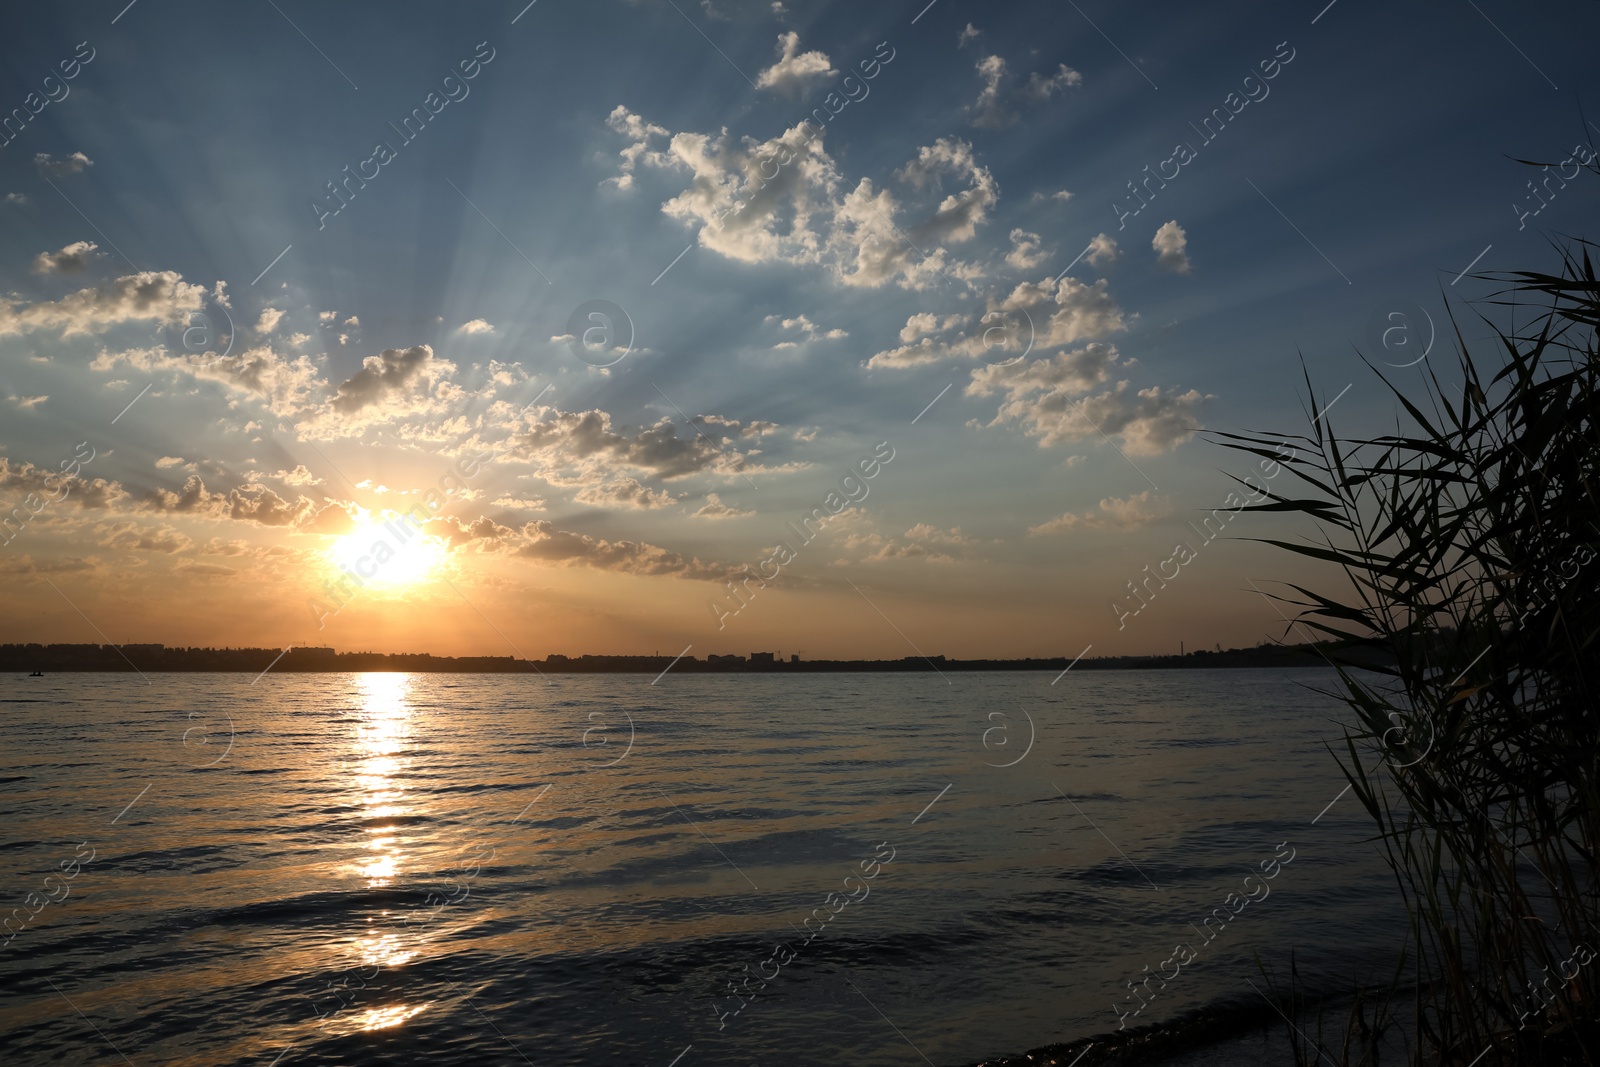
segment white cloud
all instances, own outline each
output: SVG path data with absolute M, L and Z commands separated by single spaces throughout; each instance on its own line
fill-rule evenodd
M 757 87 L 797 93 L 810 81 L 833 77 L 837 72 L 832 68 L 830 58 L 822 51 L 799 52 L 799 36 L 797 32 L 789 31 L 778 36 L 779 59 L 770 67 L 760 72 L 757 79 Z
M 1101 268 L 1115 263 L 1120 259 L 1121 253 L 1114 238 L 1102 232 L 1092 239 L 1087 253 L 1085 257 L 1086 261 L 1097 268 Z
M 261 334 L 268 334 L 275 330 L 285 313 L 279 309 L 271 307 L 266 307 L 261 312 L 255 327 L 256 331 Z
M 1024 95 L 1039 101 L 1047 100 L 1057 92 L 1069 87 L 1079 87 L 1083 80 L 1082 74 L 1061 63 L 1054 75 L 1044 76 L 1037 72 L 1031 74 L 1027 85 L 1023 91 Z
M 303 464 L 299 464 L 292 470 L 281 470 L 266 476 L 285 484 L 295 486 L 314 485 L 321 484 L 323 480 L 318 477 Z
M 545 408 L 529 416 L 526 427 L 508 436 L 506 455 L 515 459 L 541 462 L 540 476 L 556 485 L 595 485 L 613 480 L 619 468 L 630 469 L 668 480 L 702 472 L 734 476 L 746 468 L 746 457 L 735 448 L 723 449 L 711 439 L 718 429 L 716 422 L 700 420 L 707 428 L 680 438 L 671 417 L 631 434 L 614 429 L 610 414 L 597 409 L 581 412 Z M 734 421 L 735 433 L 742 436 L 747 428 Z
M 798 332 L 804 341 L 821 340 L 838 340 L 847 338 L 849 334 L 842 329 L 834 328 L 824 330 L 811 321 L 806 315 L 800 314 L 792 318 L 781 318 L 775 315 L 768 315 L 764 321 L 768 323 L 777 322 L 782 330 L 794 332 Z M 800 342 L 785 340 L 773 346 L 777 349 L 790 349 L 798 347 Z
M 1192 389 L 1185 393 L 1164 393 L 1159 386 L 1133 392 L 1127 381 L 1120 381 L 1107 392 L 1075 399 L 1068 395 L 1077 385 L 1052 388 L 1040 381 L 1030 393 L 1022 382 L 980 381 L 980 377 L 995 367 L 976 372 L 967 392 L 987 392 L 998 386 L 1008 394 L 991 426 L 1008 421 L 1017 422 L 1042 448 L 1099 437 L 1120 438 L 1122 451 L 1130 455 L 1157 455 L 1190 440 L 1198 429 L 1199 411 L 1207 397 Z M 1091 345 L 1077 353 L 1063 353 L 1057 360 L 1107 346 Z
M 360 324 L 359 316 L 352 315 L 342 322 L 345 327 L 358 328 Z
M 319 323 L 329 327 L 337 321 L 337 312 L 333 310 L 323 310 L 318 313 Z
M 1152 248 L 1158 253 L 1157 265 L 1163 269 L 1180 273 L 1190 273 L 1191 265 L 1187 252 L 1187 242 L 1186 231 L 1174 220 L 1163 224 L 1156 232 L 1152 241 Z
M 53 158 L 50 154 L 42 152 L 34 154 L 33 161 L 40 174 L 47 178 L 58 178 L 80 173 L 93 165 L 93 161 L 82 152 L 78 151 L 60 159 Z
M 318 368 L 308 357 L 300 356 L 290 361 L 278 356 L 269 347 L 263 346 L 219 359 L 198 359 L 184 355 L 174 355 L 162 349 L 127 349 L 116 352 L 104 348 L 90 364 L 90 370 L 108 372 L 123 365 L 146 372 L 167 371 L 218 383 L 237 392 L 261 397 L 275 416 L 295 417 L 317 406 L 328 388 Z
M 40 252 L 33 261 L 33 271 L 40 274 L 63 273 L 71 273 L 83 270 L 96 256 L 97 244 L 86 241 L 80 241 L 67 245 L 56 252 Z
M 30 396 L 19 396 L 21 395 L 8 398 L 21 409 L 28 410 L 36 407 L 49 400 L 48 395 Z
M 699 226 L 699 245 L 741 263 L 777 263 L 824 267 L 842 284 L 870 288 L 893 283 L 908 289 L 925 289 L 949 280 L 979 277 L 982 269 L 953 261 L 940 243 L 969 241 L 999 198 L 999 189 L 988 169 L 977 163 L 967 143 L 947 138 L 923 149 L 897 176 L 915 191 L 939 194 L 942 180 L 951 175 L 968 183 L 967 189 L 945 195 L 935 206 L 909 209 L 929 212 L 919 220 L 899 218 L 903 209 L 895 194 L 864 177 L 848 193 L 836 165 L 824 149 L 824 132 L 803 122 L 762 143 L 748 137 L 735 142 L 726 134 L 669 133 L 619 106 L 608 119 L 609 126 L 634 140 L 622 153 L 621 173 L 609 180 L 620 188 L 632 187 L 638 169 L 648 167 L 680 176 L 685 189 L 662 204 L 663 213 Z
M 1004 59 L 997 55 L 989 55 L 980 59 L 975 67 L 983 84 L 977 99 L 968 109 L 975 127 L 996 129 L 1010 126 L 1018 120 L 1018 116 L 1002 104 L 1000 87 L 1007 74 L 1007 65 Z
M 1096 508 L 1080 514 L 1068 512 L 1057 518 L 1029 528 L 1029 536 L 1049 535 L 1075 529 L 1132 529 L 1171 514 L 1167 499 L 1153 497 L 1150 489 L 1127 498 L 1109 497 L 1101 500 Z
M 1021 282 L 997 307 L 1000 312 L 1026 311 L 1035 325 L 1035 347 L 1043 349 L 1063 346 L 1085 340 L 1097 339 L 1126 329 L 1124 313 L 1110 294 L 1104 278 L 1089 287 L 1067 275 L 1057 280 L 1045 280 L 1038 283 Z M 1039 319 L 1044 311 L 1050 312 L 1041 329 Z
M 339 386 L 331 402 L 333 408 L 346 414 L 358 412 L 394 396 L 416 392 L 418 387 L 427 390 L 455 372 L 457 367 L 448 361 L 436 359 L 431 346 L 423 344 L 403 349 L 386 349 L 377 355 L 365 357 L 360 371 Z
M 491 334 L 495 332 L 495 327 L 482 318 L 477 318 L 464 323 L 457 328 L 456 332 L 469 335 L 486 334 Z
M 1024 354 L 1031 336 L 1033 351 L 1041 351 L 1108 336 L 1126 329 L 1125 315 L 1110 294 L 1104 278 L 1089 287 L 1070 277 L 1018 284 L 1002 301 L 989 301 L 985 313 L 941 318 L 928 312 L 912 315 L 900 333 L 903 346 L 878 352 L 865 363 L 869 369 L 900 369 L 952 358 L 983 358 L 991 361 L 990 372 L 1011 371 L 1004 357 L 1006 353 Z
M 1041 248 L 1041 235 L 1018 228 L 1012 230 L 1010 234 L 1012 248 L 1004 258 L 1007 265 L 1018 271 L 1029 271 L 1041 265 L 1047 257 Z
M 1078 349 L 1060 352 L 1048 358 L 1032 360 L 1020 366 L 990 365 L 974 370 L 965 392 L 967 396 L 985 396 L 998 392 L 1006 396 L 996 420 L 1019 416 L 1030 408 L 1038 394 L 1045 393 L 1065 401 L 1066 394 L 1081 394 L 1108 380 L 1112 372 L 1119 364 L 1119 354 L 1114 345 L 1092 343 Z
M 667 491 L 649 488 L 634 479 L 624 479 L 597 486 L 588 487 L 577 493 L 574 498 L 576 502 L 598 507 L 616 507 L 645 510 L 667 507 L 677 502 Z
M 27 304 L 0 295 L 0 337 L 38 329 L 60 329 L 64 338 L 100 331 L 109 326 L 136 321 L 156 321 L 174 324 L 185 322 L 190 313 L 200 310 L 206 293 L 204 287 L 185 283 L 179 273 L 148 271 L 121 277 L 106 286 L 82 289 L 57 301 Z
M 521 498 L 508 495 L 498 497 L 493 502 L 493 506 L 526 510 L 544 510 L 547 502 L 541 498 Z
M 22 205 L 29 202 L 27 197 L 20 193 L 13 192 L 5 194 L 0 200 L 0 203 L 9 204 Z
M 167 456 L 159 458 L 155 462 L 155 467 L 159 469 L 168 469 L 185 465 L 186 461 L 180 457 Z
M 963 47 L 970 42 L 974 41 L 981 35 L 981 31 L 977 29 L 969 22 L 965 27 L 958 35 L 958 47 Z
M 717 493 L 707 493 L 705 504 L 693 513 L 693 517 L 712 519 L 721 519 L 740 518 L 752 516 L 756 513 L 751 510 L 742 510 L 723 503 Z

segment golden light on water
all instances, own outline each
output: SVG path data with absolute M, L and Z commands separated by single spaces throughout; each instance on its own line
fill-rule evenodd
M 403 836 L 395 826 L 384 821 L 406 815 L 405 794 L 398 777 L 406 762 L 402 755 L 410 734 L 410 708 L 407 698 L 411 682 L 409 675 L 390 673 L 367 673 L 357 679 L 361 700 L 354 740 L 356 763 L 353 777 L 359 793 L 369 837 L 358 873 L 374 888 L 391 884 L 400 873 Z
M 370 1009 L 360 1013 L 357 1018 L 358 1029 L 362 1031 L 373 1031 L 397 1026 L 426 1009 L 428 1005 L 424 1003 L 419 1005 L 397 1005 Z
M 404 777 L 408 764 L 407 751 L 411 738 L 410 675 L 394 673 L 366 673 L 356 678 L 358 704 L 355 715 L 349 778 L 366 837 L 362 851 L 351 866 L 369 889 L 391 885 L 404 874 L 403 856 L 407 838 L 405 827 L 395 822 L 409 813 Z M 366 932 L 352 939 L 348 946 L 354 960 L 347 969 L 365 984 L 383 971 L 405 966 L 417 957 L 417 936 L 409 927 L 397 926 L 397 916 L 387 910 L 368 917 Z M 371 1006 L 340 1014 L 331 1022 L 329 1033 L 350 1034 L 382 1030 L 400 1026 L 429 1007 L 429 1002 Z

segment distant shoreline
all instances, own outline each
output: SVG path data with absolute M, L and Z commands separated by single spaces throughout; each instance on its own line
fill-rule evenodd
M 0 645 L 0 672 L 27 673 L 140 672 L 161 673 L 360 673 L 367 672 L 551 674 L 664 673 L 758 674 L 1112 670 L 1327 667 L 1323 650 L 1309 645 L 1264 645 L 1253 648 L 1194 652 L 1179 656 L 1126 656 L 1086 658 L 953 659 L 915 656 L 892 660 L 782 660 L 772 653 L 732 656 L 558 656 L 533 661 L 511 657 L 437 657 L 427 654 L 339 653 L 331 649 L 220 649 L 168 648 L 157 645 Z

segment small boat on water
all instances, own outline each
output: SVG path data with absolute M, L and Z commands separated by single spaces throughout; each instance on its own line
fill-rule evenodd
M 35 671 L 30 673 L 29 677 L 44 677 L 43 672 Z

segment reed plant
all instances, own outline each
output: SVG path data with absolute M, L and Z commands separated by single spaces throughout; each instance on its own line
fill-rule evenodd
M 1352 714 L 1338 759 L 1375 830 L 1409 921 L 1394 979 L 1381 997 L 1400 1017 L 1404 1063 L 1457 1065 L 1600 1063 L 1600 718 L 1597 637 L 1600 633 L 1600 294 L 1591 241 L 1565 237 L 1555 243 L 1556 273 L 1479 274 L 1499 286 L 1489 298 L 1450 310 L 1454 358 L 1421 363 L 1420 384 L 1402 385 L 1368 362 L 1405 414 L 1391 435 L 1342 439 L 1323 416 L 1289 439 L 1298 455 L 1283 462 L 1280 434 L 1217 434 L 1225 446 L 1284 463 L 1292 477 L 1253 509 L 1307 516 L 1319 531 L 1315 539 L 1268 543 L 1341 570 L 1348 583 L 1329 593 L 1291 584 L 1278 596 L 1295 609 L 1295 624 L 1335 643 L 1340 695 Z M 1394 1062 L 1395 1030 L 1353 1018 L 1342 1039 L 1326 1047 L 1297 1041 L 1296 1062 L 1326 1062 L 1330 1050 L 1347 1064 Z M 1468 344 L 1462 325 L 1469 315 L 1488 330 L 1489 342 Z

